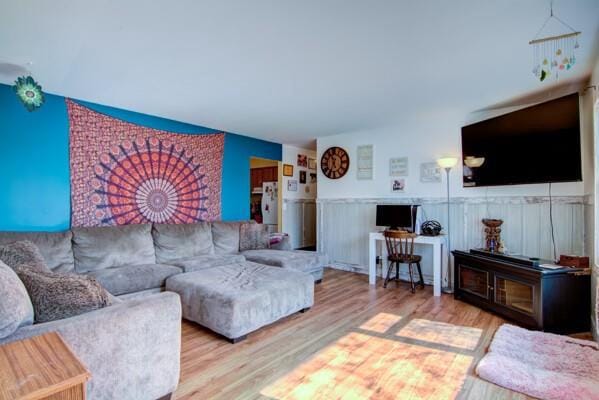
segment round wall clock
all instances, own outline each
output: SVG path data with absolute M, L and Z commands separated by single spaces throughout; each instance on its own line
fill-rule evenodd
M 321 169 L 325 176 L 331 179 L 337 179 L 342 177 L 348 172 L 350 160 L 348 153 L 343 148 L 337 147 L 329 147 L 323 154 L 321 158 Z

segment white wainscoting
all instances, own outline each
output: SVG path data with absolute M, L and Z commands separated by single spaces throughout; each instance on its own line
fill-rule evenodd
M 535 197 L 453 198 L 450 205 L 451 221 L 451 248 L 465 250 L 483 246 L 484 234 L 481 219 L 486 217 L 504 219 L 501 236 L 508 252 L 552 259 L 552 249 L 548 197 L 536 196 Z M 373 199 L 317 199 L 317 222 L 318 250 L 328 254 L 334 267 L 366 273 L 368 269 L 368 233 L 377 230 L 375 224 L 376 204 L 420 204 L 424 213 L 424 219 L 437 220 L 446 228 L 447 203 L 443 199 L 429 198 Z M 557 254 L 587 254 L 585 247 L 585 198 L 581 196 L 567 196 L 565 197 L 553 197 L 552 203 L 554 228 Z M 426 282 L 432 279 L 432 255 L 425 245 L 415 250 L 423 256 L 422 267 Z
M 283 221 L 282 230 L 290 235 L 291 244 L 294 249 L 299 248 L 316 245 L 316 204 L 314 199 L 283 199 Z

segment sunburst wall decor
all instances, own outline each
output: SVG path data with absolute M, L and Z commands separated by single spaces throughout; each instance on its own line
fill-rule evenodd
M 42 88 L 31 76 L 18 77 L 13 88 L 17 96 L 29 112 L 34 111 L 43 105 L 45 100 Z

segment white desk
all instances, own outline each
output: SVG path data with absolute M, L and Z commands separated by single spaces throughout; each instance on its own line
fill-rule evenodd
M 441 296 L 441 281 L 442 267 L 447 264 L 447 258 L 446 239 L 444 235 L 438 236 L 419 236 L 414 239 L 414 244 L 433 245 L 433 290 L 434 296 Z M 385 240 L 382 232 L 371 232 L 369 235 L 369 282 L 372 286 L 376 284 L 376 259 L 377 253 L 376 242 Z M 383 246 L 383 254 L 381 255 L 381 259 L 387 261 L 386 246 Z M 385 264 L 383 261 L 383 267 Z

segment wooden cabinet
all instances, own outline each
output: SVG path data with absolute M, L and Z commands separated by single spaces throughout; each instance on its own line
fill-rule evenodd
M 62 339 L 58 333 L 50 332 L 42 335 L 0 345 L 0 400 L 13 400 L 17 399 L 40 400 L 45 399 L 84 400 L 86 396 L 86 382 L 92 377 L 88 371 Z
M 278 167 L 275 166 L 273 167 L 252 168 L 250 171 L 250 177 L 251 189 L 258 188 L 262 188 L 263 182 L 274 182 L 278 180 Z
M 566 333 L 587 332 L 590 327 L 590 276 L 580 269 L 570 268 L 551 270 L 494 257 L 459 251 L 454 251 L 454 294 L 456 298 L 495 312 L 508 319 L 514 320 L 525 327 L 558 333 Z

